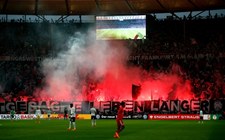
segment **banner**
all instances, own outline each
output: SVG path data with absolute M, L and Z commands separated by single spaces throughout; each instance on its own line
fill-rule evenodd
M 59 114 L 51 114 L 50 117 L 52 119 L 59 118 Z M 48 118 L 48 114 L 43 114 L 41 118 L 46 119 Z
M 149 115 L 148 119 L 151 120 L 198 120 L 200 119 L 200 115 L 198 114 L 149 114 Z
M 149 55 L 132 55 L 128 56 L 127 60 L 146 60 L 144 61 L 153 60 L 159 60 L 164 59 L 168 60 L 175 59 L 198 59 L 205 58 L 203 59 L 208 58 L 206 59 L 211 58 L 215 58 L 220 57 L 218 58 L 223 58 L 225 57 L 225 53 L 220 53 L 217 55 L 215 55 L 211 53 L 199 53 L 197 54 L 169 54 L 153 55 L 155 54 Z
M 145 115 L 139 114 L 135 115 L 124 115 L 123 119 L 147 119 L 148 117 L 148 116 L 144 114 Z M 117 117 L 117 115 L 98 115 L 100 114 L 96 115 L 96 118 L 99 119 L 116 119 Z
M 222 100 L 154 100 L 138 101 L 128 100 L 124 101 L 126 104 L 125 111 L 130 112 L 130 114 L 136 114 L 134 113 L 142 114 L 146 113 L 151 114 L 156 114 L 160 113 L 167 114 L 195 114 L 199 113 L 200 107 L 205 114 L 209 114 L 213 113 L 218 114 L 225 111 L 225 100 L 221 99 Z M 38 106 L 44 114 L 49 110 L 55 114 L 63 114 L 65 109 L 65 108 L 69 108 L 69 104 L 72 102 L 52 101 L 19 101 L 15 102 L 0 102 L 0 114 L 9 114 L 10 110 L 15 110 L 17 114 L 34 114 Z M 94 102 L 93 104 L 100 113 L 105 114 L 109 112 L 116 113 L 118 106 L 120 102 L 118 101 L 103 101 L 99 102 Z M 88 114 L 90 111 L 90 106 L 91 102 L 85 101 L 75 101 L 71 103 L 73 103 L 76 109 L 76 114 Z
M 36 115 L 32 114 L 15 114 L 14 117 L 15 120 L 24 120 L 29 119 L 27 120 L 32 119 L 36 118 Z M 0 114 L 0 120 L 10 120 L 11 119 L 10 114 Z
M 77 114 L 76 119 L 80 119 L 78 120 L 82 119 L 83 120 L 87 119 L 91 119 L 91 115 L 89 114 Z
M 32 119 L 36 119 L 36 115 L 34 114 L 15 114 L 14 117 L 15 120 L 24 120 L 29 119 L 27 120 Z M 89 114 L 77 114 L 76 119 L 80 120 L 80 119 L 84 120 L 82 119 L 91 119 L 91 115 Z M 50 117 L 52 119 L 62 119 L 64 116 L 64 114 L 51 114 Z M 9 120 L 11 119 L 10 114 L 0 114 L 0 120 Z M 47 114 L 43 114 L 39 117 L 42 119 L 47 119 L 48 117 L 48 115 Z
M 203 120 L 210 120 L 211 119 L 211 115 L 209 114 L 204 114 L 203 116 Z
M 220 114 L 211 114 L 211 120 L 219 120 L 221 116 L 222 118 L 222 115 Z

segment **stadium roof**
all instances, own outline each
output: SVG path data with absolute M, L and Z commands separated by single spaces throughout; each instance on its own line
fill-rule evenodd
M 98 15 L 103 14 L 107 15 L 120 14 L 140 14 L 157 13 L 169 12 L 192 11 L 210 10 L 219 9 L 225 9 L 225 0 L 0 0 L 0 14 L 13 14 L 36 15 Z

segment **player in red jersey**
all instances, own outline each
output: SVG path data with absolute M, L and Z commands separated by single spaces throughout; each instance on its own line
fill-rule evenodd
M 117 121 L 117 129 L 114 135 L 114 138 L 119 138 L 119 134 L 125 127 L 123 122 L 124 110 L 125 106 L 125 102 L 122 101 L 120 104 L 117 114 L 116 123 Z

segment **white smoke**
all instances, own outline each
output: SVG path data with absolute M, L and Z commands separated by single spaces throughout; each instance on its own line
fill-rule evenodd
M 111 47 L 104 41 L 96 41 L 95 37 L 93 32 L 89 32 L 89 35 L 79 33 L 75 33 L 74 37 L 71 37 L 68 41 L 67 46 L 67 50 L 62 50 L 64 51 L 59 52 L 56 58 L 49 58 L 43 61 L 42 66 L 42 70 L 45 76 L 45 82 L 46 86 L 42 89 L 37 89 L 35 93 L 36 97 L 46 98 L 50 98 L 58 100 L 83 100 L 86 93 L 83 93 L 85 88 L 87 88 L 87 77 L 101 80 L 102 77 L 111 70 L 111 73 L 116 74 L 112 66 L 115 67 L 118 65 L 123 65 L 126 57 L 125 49 L 121 49 L 117 50 L 118 46 Z

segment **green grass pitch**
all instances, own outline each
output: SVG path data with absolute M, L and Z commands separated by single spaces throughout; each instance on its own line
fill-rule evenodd
M 36 124 L 34 120 L 19 120 L 15 121 L 5 120 L 0 120 L 0 140 L 7 140 L 11 139 L 16 140 L 23 140 L 27 139 L 32 140 L 114 140 L 113 135 L 116 128 L 116 124 L 115 120 L 97 120 L 97 127 L 91 127 L 91 123 L 90 120 L 76 120 L 77 130 L 75 131 L 67 131 L 68 124 L 68 120 L 41 120 L 41 124 Z M 120 135 L 120 139 L 125 140 L 225 140 L 225 121 L 206 121 L 202 124 L 200 124 L 196 121 L 164 121 L 142 120 L 124 120 L 125 126 L 126 126 L 124 130 Z
M 117 39 L 134 39 L 134 38 L 138 33 L 142 33 L 140 34 L 145 35 L 146 33 L 145 28 L 124 28 L 120 29 L 97 29 L 96 32 L 96 39 L 99 40 Z

